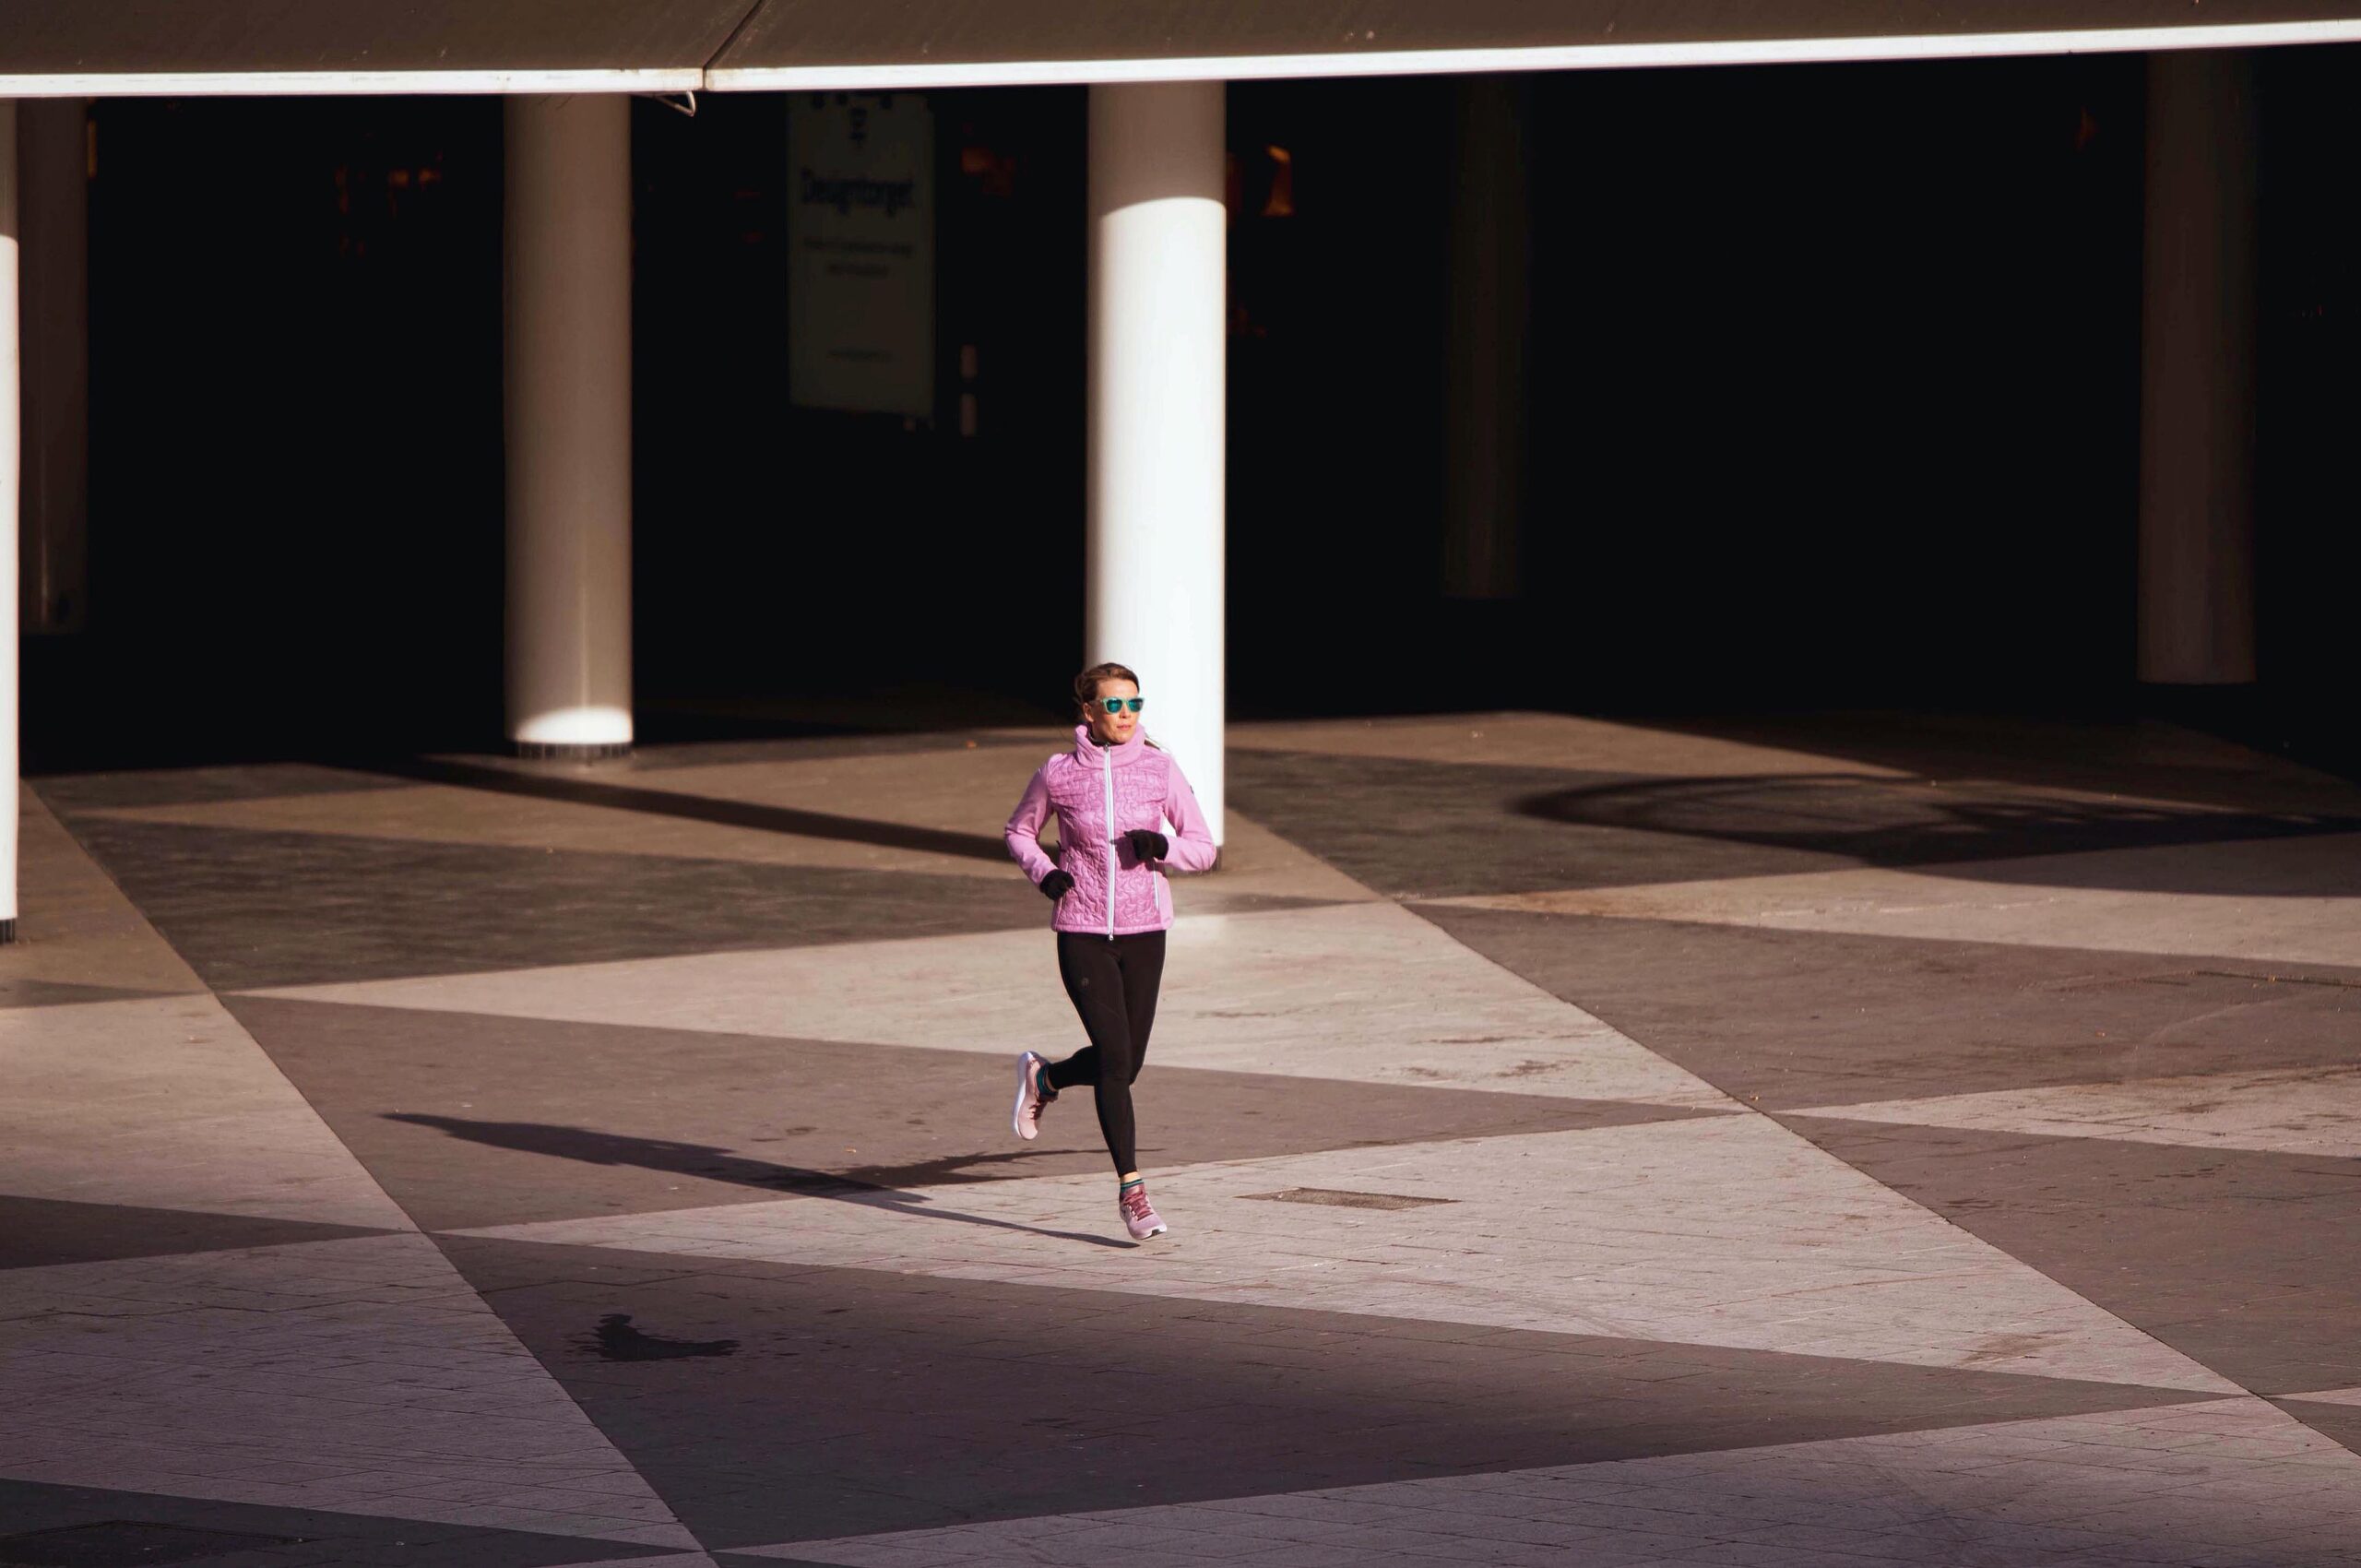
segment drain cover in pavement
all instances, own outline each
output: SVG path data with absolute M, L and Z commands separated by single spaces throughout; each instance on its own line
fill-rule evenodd
M 113 1521 L 44 1530 L 0 1538 L 0 1564 L 9 1568 L 135 1568 L 138 1565 L 181 1563 L 247 1550 L 294 1543 L 299 1538 L 229 1532 L 149 1522 Z
M 1453 1202 L 1450 1199 L 1313 1188 L 1296 1188 L 1279 1192 L 1240 1195 L 1251 1199 L 1385 1210 L 1398 1210 Z

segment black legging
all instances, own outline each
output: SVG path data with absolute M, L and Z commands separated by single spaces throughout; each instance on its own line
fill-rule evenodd
M 1156 1011 L 1167 938 L 1163 931 L 1106 938 L 1061 931 L 1057 936 L 1060 974 L 1091 1043 L 1043 1073 L 1048 1087 L 1056 1091 L 1086 1084 L 1095 1087 L 1097 1116 L 1119 1177 L 1136 1170 L 1135 1130 L 1130 1087 L 1141 1070 Z

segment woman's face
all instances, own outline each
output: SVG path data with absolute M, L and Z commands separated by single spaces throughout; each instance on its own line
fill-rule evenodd
M 1105 744 L 1121 744 L 1130 742 L 1138 728 L 1138 715 L 1128 706 L 1113 714 L 1108 713 L 1104 700 L 1094 700 L 1087 709 L 1086 721 L 1092 739 Z M 1097 698 L 1134 698 L 1139 690 L 1133 682 L 1116 679 L 1098 682 Z

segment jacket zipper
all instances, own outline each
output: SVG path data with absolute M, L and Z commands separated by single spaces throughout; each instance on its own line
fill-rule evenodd
M 1107 891 L 1107 934 L 1111 943 L 1115 935 L 1115 913 L 1116 882 L 1119 865 L 1114 838 L 1114 796 L 1112 787 L 1111 748 L 1101 748 L 1104 768 L 1104 800 L 1107 837 L 1106 846 L 1108 870 Z

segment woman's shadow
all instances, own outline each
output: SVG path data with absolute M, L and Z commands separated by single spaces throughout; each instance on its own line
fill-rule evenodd
M 938 1207 L 923 1194 L 847 1174 L 778 1165 L 737 1155 L 718 1146 L 621 1134 L 548 1123 L 479 1121 L 425 1113 L 386 1112 L 383 1119 L 428 1128 L 486 1146 L 606 1166 L 626 1166 L 721 1182 L 799 1196 L 825 1199 L 947 1221 L 1026 1233 L 1127 1251 L 1131 1244 L 1097 1235 L 1051 1229 Z M 943 1180 L 979 1164 L 1010 1162 L 1026 1158 L 1024 1151 L 1004 1154 L 955 1156 L 896 1170 L 892 1174 L 912 1181 Z

